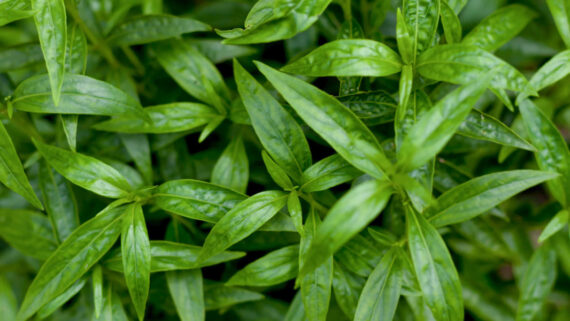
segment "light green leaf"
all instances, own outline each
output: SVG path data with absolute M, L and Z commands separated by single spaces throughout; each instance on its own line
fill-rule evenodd
M 43 206 L 37 197 L 29 182 L 21 162 L 11 138 L 0 120 L 0 182 L 12 190 L 21 195 L 36 208 L 43 210 Z
M 384 320 L 389 321 L 393 319 L 400 295 L 401 288 L 399 259 L 398 249 L 394 248 L 384 254 L 378 264 L 368 278 L 361 293 L 354 319 L 356 321 L 361 321 Z
M 73 74 L 84 74 L 86 70 L 88 50 L 87 42 L 85 34 L 81 30 L 77 24 L 73 24 L 68 30 L 66 47 L 65 62 L 65 72 Z
M 563 41 L 566 45 L 567 48 L 570 48 L 570 4 L 565 0 L 546 0 L 546 2 L 554 19 L 557 28 Z
M 400 150 L 401 143 L 404 137 L 413 123 L 415 122 L 416 117 L 415 100 L 413 104 L 408 103 L 412 89 L 413 83 L 413 69 L 411 65 L 407 65 L 402 68 L 399 85 L 399 101 L 394 122 L 395 139 L 396 147 L 396 151 Z
M 212 30 L 208 25 L 194 19 L 161 14 L 162 15 L 144 15 L 129 19 L 116 27 L 110 33 L 107 39 L 108 43 L 114 45 L 139 45 L 175 37 L 187 33 Z
M 3 1 L 0 5 L 0 27 L 15 21 L 28 18 L 34 15 L 36 11 L 30 10 L 29 2 L 23 1 Z
M 264 297 L 262 294 L 252 291 L 239 288 L 229 287 L 217 284 L 215 285 L 206 286 L 204 290 L 204 298 L 206 310 L 215 310 L 228 308 L 234 305 L 245 302 L 262 300 Z
M 262 159 L 269 174 L 275 183 L 281 187 L 285 190 L 292 190 L 294 186 L 286 172 L 278 165 L 263 149 L 262 154 Z
M 232 286 L 243 286 L 260 287 L 276 285 L 287 281 L 296 277 L 299 269 L 299 245 L 291 245 L 271 252 L 242 268 L 227 281 L 225 285 Z
M 416 273 L 423 296 L 437 321 L 463 321 L 464 313 L 461 286 L 457 272 L 445 243 L 435 228 L 421 215 L 408 206 L 405 211 L 406 215 L 408 243 L 414 268 Z
M 138 102 L 130 96 L 110 84 L 86 76 L 80 75 L 67 74 L 61 88 L 61 94 L 59 105 L 54 105 L 49 89 L 48 75 L 40 75 L 32 77 L 25 80 L 15 89 L 12 102 L 15 109 L 35 113 L 72 114 L 103 115 L 133 115 L 130 117 L 144 117 L 143 110 Z
M 334 259 L 333 266 L 333 277 L 332 286 L 336 301 L 341 309 L 347 316 L 351 321 L 354 317 L 361 292 L 364 285 L 364 279 L 347 270 Z
M 93 295 L 94 305 L 94 310 L 95 318 L 98 319 L 101 313 L 103 306 L 104 301 L 103 292 L 103 271 L 101 265 L 97 264 L 93 269 L 92 276 Z
M 284 207 L 287 201 L 287 194 L 277 191 L 265 191 L 252 196 L 235 206 L 220 219 L 212 229 L 206 238 L 198 261 L 203 261 L 221 252 L 236 243 L 242 240 L 254 232 L 276 215 L 279 210 Z
M 439 227 L 468 220 L 489 210 L 520 192 L 543 182 L 557 177 L 557 174 L 547 172 L 531 170 L 513 170 L 489 174 L 477 177 L 449 190 L 443 194 L 436 200 L 435 205 L 427 209 L 425 215 L 435 227 Z
M 18 303 L 15 296 L 10 284 L 4 275 L 0 275 L 0 311 L 5 318 L 12 320 L 16 318 L 17 311 L 18 307 Z
M 306 257 L 305 263 L 301 267 L 301 276 L 311 272 L 330 257 L 343 245 L 374 220 L 386 205 L 393 190 L 386 181 L 370 180 L 354 187 L 345 194 L 330 210 L 322 224 L 319 227 Z
M 236 136 L 238 137 L 233 138 L 218 159 L 214 166 L 211 179 L 212 183 L 232 189 L 241 193 L 245 193 L 249 178 L 249 163 L 241 135 Z
M 377 140 L 370 130 L 358 119 L 356 115 L 334 98 L 317 88 L 299 79 L 277 71 L 262 63 L 255 62 L 260 70 L 304 121 L 326 141 L 344 158 L 355 167 L 377 178 L 383 177 L 385 171 L 391 168 L 391 164 L 384 154 Z
M 408 29 L 413 40 L 413 52 L 414 56 L 421 53 L 432 45 L 433 40 L 436 34 L 440 13 L 441 0 L 404 0 L 402 3 L 403 12 L 405 20 L 408 26 Z
M 403 66 L 399 55 L 387 46 L 379 42 L 373 40 L 359 39 L 342 39 L 326 43 L 305 56 L 287 65 L 281 69 L 284 72 L 316 77 L 331 76 L 362 76 L 381 77 L 390 75 L 399 72 Z
M 39 39 L 49 76 L 49 82 L 53 99 L 53 104 L 58 107 L 64 79 L 66 54 L 67 29 L 66 20 L 66 8 L 63 0 L 31 0 L 32 9 L 35 11 L 34 18 Z
M 137 203 L 128 206 L 123 217 L 121 236 L 121 247 L 123 266 L 123 271 L 128 289 L 137 314 L 140 321 L 144 320 L 145 307 L 148 296 L 150 284 L 151 256 L 150 244 L 145 221 L 141 205 Z
M 18 314 L 18 320 L 24 320 L 30 317 L 43 306 L 54 299 L 62 293 L 88 271 L 112 246 L 118 238 L 121 231 L 120 221 L 125 208 L 120 207 L 109 210 L 104 210 L 94 217 L 77 228 L 50 256 L 42 266 L 26 293 Z
M 66 303 L 73 297 L 82 290 L 88 278 L 84 277 L 75 282 L 75 283 L 61 294 L 42 307 L 37 313 L 37 319 L 44 319 L 48 317 L 53 314 L 56 310 L 60 308 Z
M 200 269 L 192 269 L 194 270 L 180 271 L 170 271 L 166 273 L 166 278 L 170 294 L 173 300 L 179 317 L 181 321 L 205 321 L 205 309 L 203 285 L 203 281 L 202 274 Z
M 530 140 L 537 149 L 535 156 L 539 168 L 545 171 L 550 171 L 560 173 L 560 177 L 550 181 L 547 184 L 553 196 L 565 207 L 570 200 L 570 153 L 567 145 L 563 137 L 555 126 L 543 112 L 533 103 L 529 99 L 524 99 L 519 106 L 523 120 Z
M 462 44 L 469 45 L 473 45 L 490 52 L 495 51 L 513 38 L 524 29 L 529 22 L 537 16 L 536 13 L 525 6 L 517 4 L 513 4 L 501 8 L 495 11 L 484 19 L 467 34 L 463 39 Z
M 58 241 L 56 240 L 48 219 L 45 215 L 34 211 L 24 210 L 0 209 L 0 236 L 11 246 L 26 255 L 42 260 L 46 260 L 57 247 Z
M 303 174 L 302 184 L 300 190 L 304 192 L 314 192 L 326 190 L 330 188 L 349 181 L 363 174 L 345 161 L 342 157 L 335 153 L 334 155 L 324 158 L 307 169 Z
M 66 137 L 70 149 L 74 152 L 76 151 L 77 139 L 77 135 L 78 119 L 78 115 L 65 115 L 59 114 L 58 116 L 62 125 L 63 131 Z
M 286 110 L 234 59 L 234 75 L 236 79 L 237 86 L 244 105 L 250 117 L 254 129 L 262 144 L 269 154 L 294 180 L 299 181 L 302 173 L 305 169 L 311 165 L 311 153 L 306 139 L 301 128 Z
M 553 217 L 544 229 L 538 238 L 538 242 L 542 243 L 543 242 L 562 229 L 567 225 L 568 221 L 568 217 L 569 215 L 568 210 L 561 210 Z
M 405 64 L 409 64 L 413 62 L 415 58 L 414 45 L 414 41 L 411 36 L 407 26 L 406 21 L 399 7 L 397 11 L 396 34 L 398 50 L 402 59 Z
M 567 76 L 570 72 L 570 50 L 566 50 L 557 54 L 548 61 L 532 76 L 530 80 L 530 84 L 538 91 L 539 91 L 557 82 Z
M 441 17 L 442 25 L 447 43 L 450 44 L 461 42 L 462 32 L 462 28 L 461 23 L 458 17 L 453 9 L 449 5 L 446 1 L 441 1 Z
M 124 176 L 112 167 L 95 158 L 78 153 L 74 153 L 58 147 L 48 145 L 34 140 L 36 147 L 51 167 L 71 182 L 95 193 L 102 196 L 114 198 L 118 198 L 125 197 L 131 192 L 132 188 Z

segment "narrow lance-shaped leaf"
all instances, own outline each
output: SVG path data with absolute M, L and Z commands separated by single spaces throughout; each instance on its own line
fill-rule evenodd
M 263 149 L 262 154 L 262 159 L 269 174 L 275 183 L 281 187 L 285 190 L 292 190 L 294 186 L 286 172 L 278 165 Z
M 359 185 L 353 188 L 342 197 L 330 210 L 322 224 L 320 225 L 307 253 L 304 265 L 301 266 L 301 276 L 311 272 L 330 257 L 343 245 L 369 224 L 382 211 L 389 199 L 393 191 L 389 184 L 385 181 L 375 180 L 370 180 Z
M 51 90 L 54 105 L 58 107 L 60 100 L 60 94 L 64 80 L 67 36 L 66 13 L 65 5 L 63 0 L 31 0 L 32 8 L 35 12 L 34 17 L 39 39 L 49 76 L 49 83 Z
M 570 4 L 565 0 L 547 0 L 546 2 L 554 19 L 557 28 L 563 41 L 566 45 L 567 48 L 570 48 Z
M 568 224 L 569 215 L 568 210 L 561 210 L 553 217 L 544 229 L 540 235 L 538 241 L 541 243 L 545 241 L 557 232 L 564 228 Z
M 540 68 L 530 79 L 530 84 L 538 91 L 539 91 L 557 82 L 563 78 L 570 74 L 570 50 L 566 50 L 557 54 L 542 66 Z
M 405 0 L 402 4 L 403 12 L 405 20 L 408 26 L 408 29 L 413 40 L 413 50 L 414 56 L 422 52 L 431 46 L 433 40 L 436 34 L 441 8 L 441 0 Z
M 303 120 L 337 151 L 340 155 L 357 168 L 377 178 L 384 177 L 384 171 L 390 170 L 392 165 L 385 155 L 374 135 L 356 116 L 356 115 L 334 98 L 313 86 L 299 79 L 277 71 L 261 63 L 256 62 L 259 69 L 268 79 Z
M 389 321 L 393 319 L 397 306 L 400 295 L 401 285 L 401 269 L 399 265 L 399 249 L 392 248 L 382 256 L 382 258 L 368 278 L 361 293 L 354 319 L 356 321 L 361 321 L 384 320 Z
M 42 260 L 46 260 L 57 247 L 58 241 L 54 236 L 49 220 L 45 215 L 34 211 L 26 210 L 0 209 L 0 237 L 11 246 L 24 254 Z
M 399 150 L 401 143 L 409 128 L 415 121 L 416 117 L 415 102 L 411 104 L 409 103 L 413 82 L 413 70 L 411 65 L 404 66 L 400 77 L 399 90 L 399 101 L 394 122 L 396 150 Z
M 423 297 L 437 321 L 462 321 L 464 314 L 461 285 L 457 272 L 445 243 L 435 228 L 421 215 L 408 206 L 405 211 L 406 215 L 408 243 L 414 268 L 419 282 Z
M 409 64 L 413 62 L 415 58 L 414 43 L 412 38 L 409 32 L 405 19 L 399 7 L 397 11 L 396 34 L 398 50 L 401 57 L 404 63 Z
M 311 165 L 311 152 L 302 130 L 293 118 L 236 60 L 234 60 L 234 74 L 240 95 L 249 115 L 256 133 L 265 149 L 271 156 L 294 180 L 299 181 L 302 173 L 305 169 Z
M 389 122 L 393 120 L 397 104 L 396 100 L 391 95 L 385 91 L 371 91 L 338 97 L 338 100 L 354 112 L 365 124 L 370 126 Z
M 357 307 L 358 301 L 364 285 L 365 279 L 349 271 L 345 268 L 336 260 L 333 261 L 333 281 L 332 286 L 336 301 L 343 312 L 352 320 L 354 317 Z
M 435 156 L 444 146 L 449 140 L 466 117 L 473 106 L 485 89 L 488 78 L 480 80 L 470 85 L 460 87 L 446 96 L 422 116 L 413 126 L 405 136 L 398 154 L 398 163 L 401 168 L 408 171 L 419 167 Z
M 344 160 L 340 155 L 334 153 L 334 155 L 324 158 L 307 169 L 303 174 L 303 183 L 301 186 L 300 190 L 306 192 L 313 192 L 322 191 L 349 181 L 357 177 L 362 175 L 362 172 L 355 168 Z
M 145 180 L 146 184 L 151 185 L 153 181 L 153 171 L 151 161 L 151 154 L 149 141 L 147 136 L 142 134 L 135 135 L 123 134 L 120 138 L 128 153 L 135 163 L 136 166 L 143 176 Z
M 103 271 L 101 265 L 98 264 L 93 268 L 92 277 L 93 294 L 94 308 L 94 313 L 96 318 L 98 319 L 101 313 L 103 306 L 104 299 L 103 294 Z
M 492 52 L 496 50 L 513 38 L 526 27 L 531 20 L 536 17 L 536 13 L 523 5 L 513 4 L 514 5 L 505 6 L 494 12 L 483 20 L 464 37 L 462 44 L 469 45 L 473 45 L 485 50 Z
M 239 134 L 237 137 L 233 138 L 216 162 L 212 171 L 212 183 L 227 187 L 242 193 L 246 192 L 247 185 L 249 178 L 249 164 L 242 137 Z
M 120 221 L 125 208 L 119 207 L 111 210 L 105 210 L 76 229 L 44 263 L 27 291 L 18 314 L 18 320 L 25 320 L 30 317 L 44 305 L 62 293 L 89 270 L 112 246 L 118 238 L 121 231 Z
M 438 198 L 434 206 L 427 209 L 425 215 L 435 227 L 439 227 L 468 220 L 489 210 L 520 192 L 543 182 L 557 177 L 557 173 L 553 173 L 531 170 L 513 170 L 489 174 L 477 177 L 447 191 Z
M 442 25 L 447 43 L 451 44 L 460 42 L 462 35 L 462 28 L 461 23 L 457 15 L 449 5 L 447 1 L 441 1 L 441 17 Z
M 238 204 L 221 218 L 212 229 L 206 238 L 198 261 L 203 261 L 210 257 L 219 253 L 253 233 L 272 218 L 287 203 L 287 195 L 278 191 L 266 191 L 257 194 Z
M 182 321 L 205 321 L 205 309 L 203 285 L 203 281 L 202 274 L 200 269 L 192 269 L 194 270 L 182 271 L 171 271 L 166 273 L 166 278 L 170 294 L 174 302 L 178 315 Z
M 139 204 L 128 205 L 123 218 L 121 236 L 121 248 L 123 264 L 123 271 L 128 289 L 138 317 L 142 321 L 144 318 L 146 301 L 148 297 L 150 282 L 151 259 L 150 246 L 146 225 L 141 205 Z
M 321 46 L 305 56 L 283 67 L 281 71 L 291 73 L 317 77 L 328 76 L 367 76 L 378 77 L 387 76 L 399 72 L 403 66 L 399 55 L 387 46 L 379 42 L 373 40 L 359 39 L 343 39 L 330 42 Z
M 261 293 L 235 287 L 229 287 L 218 284 L 207 286 L 204 287 L 204 301 L 206 310 L 212 310 L 227 309 L 234 305 L 246 302 L 262 300 L 264 297 Z
M 21 195 L 36 208 L 43 209 L 43 207 L 32 188 L 29 182 L 12 140 L 1 121 L 0 122 L 0 182 L 12 190 Z
M 34 143 L 38 150 L 49 164 L 53 168 L 71 182 L 95 193 L 107 197 L 118 198 L 126 196 L 131 192 L 132 188 L 125 178 L 116 170 L 112 167 L 95 158 L 80 154 L 71 152 L 64 149 L 48 145 L 34 140 Z
M 68 30 L 66 47 L 65 68 L 66 73 L 77 74 L 84 74 L 85 72 L 87 61 L 88 50 L 86 37 L 77 24 L 73 24 Z
M 287 203 L 288 210 L 292 220 L 299 234 L 302 235 L 304 234 L 303 221 L 303 216 L 302 209 L 298 193 L 297 191 L 292 191 L 289 195 Z
M 0 305 L 2 308 L 2 313 L 3 317 L 7 318 L 12 320 L 16 318 L 17 311 L 18 307 L 18 303 L 15 296 L 10 284 L 3 274 L 0 278 Z
M 32 10 L 28 10 L 30 9 L 29 4 L 24 1 L 3 1 L 0 5 L 0 27 L 12 22 L 30 17 L 36 13 Z
M 570 200 L 570 153 L 567 145 L 564 139 L 556 127 L 540 109 L 533 103 L 529 99 L 524 99 L 519 106 L 523 120 L 530 140 L 536 148 L 535 158 L 540 169 L 547 171 L 552 171 L 560 174 L 560 177 L 550 181 L 547 184 L 553 196 L 565 207 Z
M 82 290 L 86 283 L 87 277 L 83 277 L 78 280 L 66 290 L 61 294 L 55 298 L 45 305 L 38 311 L 37 316 L 38 319 L 45 319 L 51 315 Z
M 520 287 L 520 294 L 516 316 L 516 321 L 531 321 L 538 314 L 555 283 L 557 266 L 556 261 L 556 253 L 550 243 L 545 243 L 535 251 L 525 271 Z

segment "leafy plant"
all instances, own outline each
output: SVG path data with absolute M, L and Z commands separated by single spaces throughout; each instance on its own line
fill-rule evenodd
M 0 308 L 2 320 L 175 320 L 192 321 L 215 320 L 355 321 L 566 320 L 570 312 L 570 241 L 568 229 L 570 194 L 570 94 L 570 2 L 566 0 L 529 1 L 405 0 L 272 0 L 246 1 L 104 0 L 0 0 Z

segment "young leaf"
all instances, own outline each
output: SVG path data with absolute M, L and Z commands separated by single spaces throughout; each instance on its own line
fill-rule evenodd
M 361 293 L 354 319 L 356 321 L 383 320 L 389 321 L 393 319 L 400 295 L 401 283 L 400 279 L 399 254 L 397 248 L 393 248 L 382 256 L 381 260 L 368 278 Z
M 411 125 L 415 122 L 416 115 L 415 104 L 409 104 L 409 100 L 413 84 L 413 71 L 412 66 L 406 64 L 402 69 L 399 86 L 399 101 L 394 122 L 396 150 L 398 151 L 401 145 L 401 141 Z
M 348 191 L 330 210 L 322 224 L 320 225 L 308 250 L 304 264 L 301 267 L 301 271 L 300 275 L 303 276 L 313 271 L 336 252 L 339 248 L 363 229 L 381 212 L 386 205 L 393 191 L 388 182 L 377 180 L 370 180 L 359 185 Z
M 276 285 L 292 279 L 297 275 L 299 267 L 298 265 L 299 249 L 299 245 L 291 245 L 269 253 L 244 267 L 231 277 L 225 284 L 229 286 L 241 286 L 260 287 Z
M 262 154 L 262 159 L 269 174 L 275 183 L 281 187 L 285 190 L 292 190 L 294 186 L 286 172 L 264 151 L 263 149 Z
M 457 43 L 461 41 L 462 33 L 462 28 L 460 20 L 456 14 L 446 1 L 441 1 L 441 17 L 442 25 L 447 43 L 450 44 Z
M 536 13 L 523 5 L 515 4 L 503 7 L 495 11 L 483 20 L 464 37 L 462 44 L 469 45 L 473 45 L 490 52 L 495 51 L 513 38 L 524 29 L 529 22 L 536 17 Z
M 212 229 L 206 238 L 198 261 L 203 261 L 219 253 L 253 233 L 272 218 L 281 208 L 285 206 L 287 199 L 287 195 L 278 191 L 264 191 L 248 198 L 248 199 L 238 204 L 221 218 Z
M 249 177 L 249 163 L 241 135 L 239 135 L 232 140 L 220 156 L 214 166 L 212 173 L 212 183 L 232 189 L 241 193 L 245 193 Z
M 121 236 L 121 247 L 123 266 L 123 271 L 128 289 L 137 314 L 140 321 L 144 319 L 146 301 L 148 297 L 150 282 L 151 256 L 149 239 L 141 204 L 134 204 L 128 206 L 123 217 Z
M 21 195 L 36 208 L 43 210 L 43 207 L 32 188 L 29 182 L 14 145 L 11 138 L 0 120 L 0 182 L 12 190 Z
M 73 74 L 84 74 L 86 69 L 88 50 L 86 37 L 77 24 L 73 24 L 68 30 L 66 48 L 65 61 L 66 59 L 65 68 L 65 72 Z
M 568 210 L 561 210 L 552 218 L 538 238 L 538 242 L 542 243 L 567 225 L 568 221 L 568 217 L 569 215 Z
M 570 74 L 570 50 L 566 50 L 561 52 L 557 54 L 542 66 L 540 68 L 530 79 L 530 84 L 538 91 L 539 91 L 557 82 L 563 78 Z
M 317 77 L 328 76 L 362 76 L 381 77 L 390 75 L 399 72 L 403 66 L 399 55 L 387 46 L 377 41 L 362 39 L 343 39 L 330 42 L 316 49 L 307 55 L 285 66 L 281 70 L 288 73 L 298 74 Z
M 51 167 L 71 182 L 95 193 L 105 197 L 118 198 L 125 197 L 131 192 L 132 188 L 124 176 L 112 167 L 95 158 L 77 153 L 70 152 L 64 149 L 48 145 L 34 140 L 36 147 Z
M 377 140 L 368 128 L 357 118 L 355 114 L 335 99 L 324 92 L 296 78 L 277 71 L 262 63 L 255 62 L 259 69 L 289 103 L 301 118 L 326 141 L 344 158 L 357 168 L 377 178 L 383 177 L 386 170 L 390 169 L 391 164 L 384 154 Z
M 35 11 L 34 18 L 40 43 L 43 53 L 49 77 L 49 83 L 51 90 L 54 105 L 58 107 L 60 100 L 60 96 L 64 79 L 66 54 L 67 29 L 66 20 L 66 8 L 63 0 L 31 0 L 32 9 Z
M 531 321 L 539 312 L 546 298 L 552 289 L 556 278 L 556 254 L 551 245 L 547 242 L 537 249 L 529 262 L 520 285 L 520 294 L 516 316 L 516 321 Z
M 546 0 L 546 2 L 554 19 L 557 28 L 563 41 L 566 45 L 567 48 L 570 48 L 570 5 L 567 1 L 563 0 Z
M 527 98 L 520 103 L 520 109 L 525 126 L 530 140 L 536 148 L 535 158 L 540 169 L 559 173 L 560 177 L 550 181 L 547 184 L 553 196 L 565 207 L 570 200 L 570 153 L 567 145 L 563 137 L 554 125 L 538 107 Z
M 271 156 L 294 180 L 299 181 L 302 173 L 305 169 L 311 165 L 311 153 L 306 139 L 301 128 L 292 117 L 235 59 L 234 61 L 234 74 L 239 92 L 255 131 L 265 149 Z
M 426 0 L 405 0 L 402 4 L 403 12 L 405 20 L 408 26 L 408 29 L 413 40 L 413 55 L 415 56 L 430 47 L 436 34 L 440 13 L 441 0 L 432 1 Z
M 303 174 L 302 184 L 300 190 L 304 192 L 314 192 L 326 190 L 330 188 L 349 181 L 363 174 L 345 161 L 342 157 L 335 153 L 334 155 L 324 158 L 307 169 Z
M 15 109 L 35 113 L 72 114 L 101 115 L 131 115 L 131 117 L 144 117 L 144 113 L 139 103 L 130 96 L 113 86 L 105 82 L 81 75 L 68 74 L 63 82 L 59 104 L 56 106 L 52 101 L 47 80 L 47 75 L 40 75 L 28 78 L 24 81 L 15 89 L 12 102 Z
M 439 227 L 468 220 L 491 209 L 505 200 L 510 198 L 520 192 L 543 182 L 557 177 L 558 175 L 554 173 L 530 170 L 512 170 L 485 175 L 477 177 L 449 190 L 440 196 L 435 203 L 435 205 L 427 209 L 425 215 L 435 227 Z
M 415 58 L 414 46 L 414 42 L 410 34 L 404 17 L 399 7 L 397 11 L 396 34 L 398 50 L 402 59 L 405 64 L 409 64 L 413 62 Z
M 103 306 L 104 299 L 103 294 L 103 271 L 101 265 L 97 264 L 93 269 L 92 275 L 93 295 L 94 305 L 95 317 L 98 319 L 101 313 Z
M 423 296 L 437 321 L 458 321 L 463 320 L 464 313 L 461 286 L 457 272 L 445 243 L 435 228 L 421 215 L 408 206 L 405 211 L 407 226 L 407 230 L 408 242 L 413 264 Z
M 212 29 L 207 25 L 199 21 L 189 18 L 179 17 L 168 15 L 143 15 L 127 20 L 113 30 L 107 38 L 107 42 L 113 45 L 138 45 L 171 38 L 187 33 L 205 31 Z
M 57 247 L 58 242 L 54 236 L 48 218 L 44 215 L 35 211 L 23 210 L 14 210 L 0 209 L 0 235 L 8 244 L 26 255 L 42 260 L 46 260 Z
M 30 317 L 44 305 L 52 300 L 62 293 L 88 271 L 112 246 L 118 238 L 121 231 L 120 221 L 124 212 L 124 206 L 108 210 L 104 210 L 96 216 L 79 227 L 54 251 L 40 269 L 26 293 L 18 314 L 18 320 L 25 320 Z
M 202 274 L 200 269 L 192 269 L 194 270 L 182 271 L 170 271 L 166 273 L 166 277 L 168 288 L 175 305 L 179 317 L 181 321 L 205 321 L 205 309 L 203 285 L 203 281 Z
M 302 235 L 304 234 L 303 221 L 303 216 L 302 209 L 299 197 L 298 192 L 292 191 L 289 195 L 287 203 L 288 210 L 292 220 L 299 234 Z

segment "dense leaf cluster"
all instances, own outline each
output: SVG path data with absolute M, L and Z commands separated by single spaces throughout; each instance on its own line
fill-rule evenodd
M 103 0 L 0 0 L 0 320 L 141 320 L 429 321 L 516 321 L 567 320 L 570 313 L 570 243 L 568 225 L 570 202 L 570 153 L 567 145 L 570 115 L 570 1 L 442 0 L 270 0 L 246 1 Z

